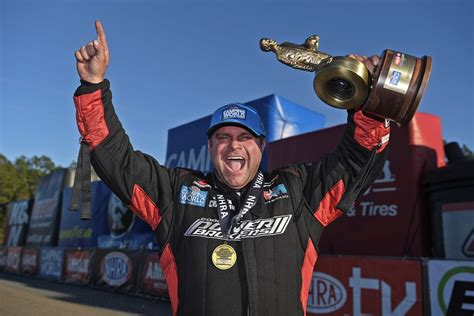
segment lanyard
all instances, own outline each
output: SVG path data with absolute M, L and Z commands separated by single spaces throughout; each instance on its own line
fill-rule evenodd
M 248 190 L 247 195 L 238 214 L 231 218 L 231 213 L 230 213 L 232 205 L 224 195 L 225 194 L 218 194 L 216 195 L 218 206 L 218 215 L 221 228 L 221 231 L 225 238 L 227 238 L 231 232 L 232 228 L 239 227 L 241 223 L 243 217 L 250 209 L 256 205 L 259 196 L 261 195 L 264 176 L 260 170 L 255 179 Z

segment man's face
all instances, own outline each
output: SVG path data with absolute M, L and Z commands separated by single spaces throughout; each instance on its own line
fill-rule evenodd
M 261 161 L 265 143 L 264 139 L 255 137 L 247 130 L 241 127 L 235 126 L 224 126 L 215 131 L 208 142 L 208 146 L 217 175 L 220 181 L 221 181 L 233 189 L 240 189 L 246 186 L 255 176 L 258 170 Z

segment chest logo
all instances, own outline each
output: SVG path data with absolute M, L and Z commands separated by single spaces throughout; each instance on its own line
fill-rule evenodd
M 205 207 L 206 200 L 208 193 L 207 191 L 203 191 L 199 188 L 195 186 L 184 186 L 184 184 L 181 188 L 180 192 L 180 196 L 179 200 L 180 204 L 186 204 L 201 207 Z
M 209 238 L 214 239 L 229 240 L 240 241 L 246 238 L 253 238 L 274 236 L 283 234 L 286 230 L 290 222 L 292 215 L 284 215 L 282 216 L 277 216 L 270 218 L 243 221 L 239 227 L 234 227 L 229 235 L 226 239 L 221 231 L 219 220 L 207 218 L 201 218 L 193 222 L 189 227 L 185 233 L 185 236 Z
M 266 204 L 273 202 L 280 199 L 287 198 L 289 197 L 287 190 L 284 184 L 280 184 L 276 186 L 267 190 L 263 191 L 263 197 L 265 201 Z

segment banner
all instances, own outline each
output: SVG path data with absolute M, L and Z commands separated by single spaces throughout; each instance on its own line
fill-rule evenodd
M 168 297 L 168 291 L 167 286 L 161 267 L 159 263 L 159 255 L 155 252 L 153 253 L 147 253 L 144 262 L 141 275 L 139 282 L 138 290 L 143 293 L 157 296 L 162 297 Z
M 13 202 L 8 204 L 7 209 L 7 217 L 5 237 L 4 241 L 6 247 L 24 246 L 25 244 L 30 217 L 31 211 L 32 200 L 25 200 Z
M 400 128 L 392 125 L 388 150 L 388 156 L 380 176 L 359 198 L 348 212 L 332 223 L 326 228 L 319 244 L 319 252 L 325 254 L 368 255 L 383 256 L 429 256 L 431 247 L 429 201 L 421 186 L 421 179 L 424 173 L 444 165 L 444 151 L 439 117 L 423 113 L 416 113 L 413 119 L 406 127 Z M 334 150 L 342 137 L 345 126 L 342 125 L 274 142 L 269 144 L 270 167 L 274 168 L 284 166 L 294 162 L 316 162 L 325 154 Z
M 98 246 L 98 236 L 109 233 L 107 222 L 107 210 L 111 192 L 109 188 L 101 181 L 95 181 L 91 183 L 91 195 L 92 201 L 91 205 L 92 211 L 90 220 L 81 220 L 79 211 L 69 211 L 72 194 L 72 188 L 65 188 L 63 191 L 59 237 L 58 245 L 62 247 L 75 248 L 94 248 Z
M 21 253 L 22 249 L 21 247 L 9 247 L 8 249 L 7 247 L 6 261 L 4 271 L 14 273 L 18 273 L 20 272 L 19 268 L 20 268 Z
M 43 278 L 55 280 L 61 280 L 62 276 L 64 259 L 64 250 L 62 249 L 50 247 L 42 247 L 40 254 L 40 268 L 39 275 Z
M 416 316 L 423 315 L 422 270 L 421 261 L 416 260 L 390 259 L 363 257 L 351 257 L 319 256 L 310 286 L 307 309 L 307 315 L 329 315 L 333 316 L 346 315 L 358 316 L 367 315 L 375 315 L 386 316 L 399 315 Z
M 31 275 L 33 276 L 37 274 L 38 270 L 39 256 L 39 250 L 36 248 L 23 248 L 22 250 L 21 261 L 21 273 Z
M 474 315 L 474 261 L 429 260 L 428 263 L 428 282 L 431 316 L 457 315 L 461 316 L 466 315 L 470 316 Z
M 111 193 L 108 202 L 106 210 L 107 224 L 108 229 L 107 233 L 98 237 L 98 247 L 106 249 L 127 249 L 131 250 L 146 249 L 158 249 L 155 234 L 148 224 L 135 215 L 133 211 L 126 206 L 115 194 Z
M 67 282 L 79 284 L 88 284 L 91 279 L 91 273 L 93 262 L 94 250 L 88 249 L 90 250 L 72 250 L 66 251 L 65 281 Z
M 100 287 L 121 292 L 135 293 L 136 289 L 139 269 L 139 266 L 143 258 L 143 254 L 139 252 L 128 251 L 124 250 L 109 250 L 97 249 L 95 256 L 95 263 L 93 267 L 93 284 Z
M 62 192 L 64 179 L 66 174 L 67 169 L 61 169 L 42 178 L 37 188 L 27 237 L 26 245 L 31 246 L 57 246 L 58 231 Z

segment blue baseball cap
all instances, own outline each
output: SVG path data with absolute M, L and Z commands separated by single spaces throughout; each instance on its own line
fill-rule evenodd
M 215 111 L 212 117 L 207 133 L 209 139 L 215 131 L 219 128 L 226 125 L 239 126 L 248 129 L 255 137 L 266 137 L 266 132 L 260 116 L 255 109 L 247 105 L 239 103 L 231 103 L 220 108 Z

